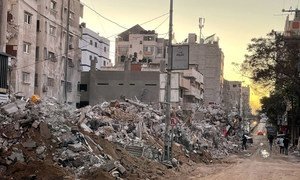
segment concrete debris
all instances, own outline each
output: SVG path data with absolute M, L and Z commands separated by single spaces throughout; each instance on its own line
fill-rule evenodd
M 1 111 L 5 113 L 0 115 L 0 149 L 3 153 L 7 165 L 12 165 L 17 162 L 28 164 L 32 161 L 46 161 L 61 166 L 78 177 L 84 174 L 93 168 L 100 168 L 117 178 L 126 177 L 130 173 L 138 173 L 132 166 L 130 160 L 127 165 L 122 158 L 118 158 L 117 154 L 123 153 L 122 157 L 146 158 L 158 162 L 162 160 L 163 141 L 165 130 L 165 118 L 163 110 L 140 102 L 127 99 L 123 102 L 119 101 L 106 102 L 93 106 L 87 106 L 80 109 L 76 109 L 65 104 L 59 104 L 53 97 L 33 103 L 20 100 L 0 106 Z M 211 163 L 213 159 L 223 158 L 239 150 L 240 136 L 243 132 L 241 118 L 235 112 L 228 115 L 219 106 L 211 105 L 205 108 L 195 107 L 189 110 L 173 109 L 173 113 L 176 114 L 176 123 L 171 127 L 170 132 L 174 147 L 179 150 L 184 158 L 189 157 L 192 161 L 196 161 Z M 172 167 L 180 167 L 181 161 L 176 157 L 170 162 Z M 101 146 L 102 141 L 114 145 L 114 149 L 107 150 L 107 146 Z M 0 174 L 5 173 L 6 169 L 0 166 Z M 160 170 L 155 173 L 162 176 L 164 172 Z

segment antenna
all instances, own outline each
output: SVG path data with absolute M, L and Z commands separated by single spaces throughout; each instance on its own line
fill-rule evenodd
M 202 30 L 204 27 L 205 22 L 205 18 L 200 17 L 199 20 L 199 27 L 200 31 L 199 40 L 199 44 L 203 44 L 204 41 L 202 39 Z

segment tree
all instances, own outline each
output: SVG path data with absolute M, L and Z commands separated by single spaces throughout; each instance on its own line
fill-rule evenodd
M 299 115 L 300 84 L 298 68 L 297 68 L 299 61 L 299 47 L 300 42 L 292 38 L 287 38 L 282 34 L 272 31 L 264 38 L 253 38 L 247 48 L 248 54 L 246 55 L 241 67 L 241 71 L 249 77 L 255 84 L 262 85 L 266 87 L 272 87 L 272 91 L 270 97 L 265 97 L 261 100 L 262 106 L 262 111 L 264 112 L 276 122 L 275 119 L 279 115 L 284 113 L 283 103 L 288 101 L 294 103 L 295 112 Z

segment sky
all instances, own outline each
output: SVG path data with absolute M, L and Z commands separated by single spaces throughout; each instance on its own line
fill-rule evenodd
M 282 9 L 298 8 L 299 0 L 205 0 L 174 0 L 173 32 L 175 33 L 175 42 L 179 43 L 185 40 L 190 32 L 199 35 L 199 30 L 198 21 L 199 17 L 205 18 L 205 24 L 202 33 L 205 38 L 215 33 L 219 38 L 219 44 L 225 56 L 224 63 L 224 75 L 225 79 L 235 81 L 243 81 L 246 86 L 253 87 L 247 78 L 243 77 L 236 66 L 232 63 L 240 63 L 244 60 L 244 56 L 247 52 L 246 49 L 252 38 L 259 37 L 263 37 L 272 30 L 283 31 L 287 14 L 282 14 Z M 82 0 L 80 1 L 99 13 L 98 15 L 87 7 L 84 7 L 84 16 L 81 21 L 86 23 L 86 26 L 96 32 L 101 36 L 108 38 L 111 42 L 110 57 L 114 63 L 114 54 L 115 52 L 114 43 L 116 35 L 126 30 L 124 28 L 129 28 L 137 24 L 141 24 L 169 12 L 170 0 Z M 167 38 L 168 26 L 169 25 L 168 14 L 151 22 L 142 25 L 143 29 L 150 30 L 155 29 L 158 34 L 161 34 L 160 37 Z M 266 93 L 261 90 L 252 87 L 250 102 L 251 106 L 255 111 L 259 106 L 259 98 Z M 117 25 L 101 17 L 99 14 L 117 23 Z

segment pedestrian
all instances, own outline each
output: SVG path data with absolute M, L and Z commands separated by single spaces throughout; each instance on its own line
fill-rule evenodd
M 283 141 L 284 145 L 285 155 L 288 155 L 288 149 L 290 141 L 288 137 L 286 136 Z
M 280 154 L 284 154 L 284 145 L 283 141 L 284 143 L 284 138 L 283 137 L 279 137 L 278 140 L 278 142 L 277 142 L 279 146 L 280 150 Z
M 245 134 L 242 136 L 242 148 L 243 150 L 247 150 L 247 144 L 246 146 L 247 140 L 247 138 Z
M 270 151 L 272 151 L 272 148 L 274 137 L 273 135 L 268 135 L 269 144 L 270 148 Z

